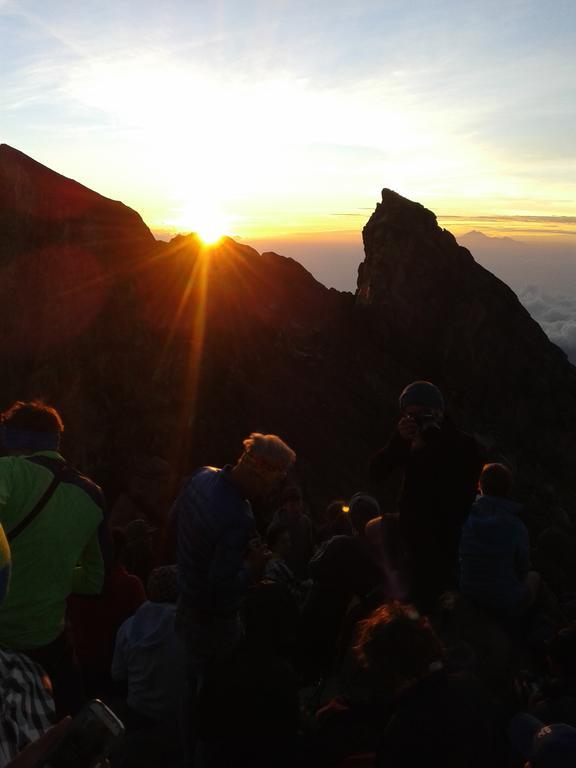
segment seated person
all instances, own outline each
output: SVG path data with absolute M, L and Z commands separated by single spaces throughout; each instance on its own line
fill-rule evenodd
M 284 490 L 281 499 L 281 505 L 273 517 L 272 523 L 280 523 L 287 526 L 290 533 L 291 543 L 290 550 L 286 558 L 288 566 L 297 578 L 302 579 L 306 578 L 307 574 L 308 563 L 313 553 L 315 536 L 313 524 L 305 510 L 301 490 L 295 486 L 290 486 Z
M 315 584 L 328 585 L 333 589 L 360 596 L 364 595 L 379 583 L 381 574 L 374 552 L 364 535 L 369 521 L 380 516 L 380 508 L 375 498 L 367 494 L 357 492 L 349 502 L 348 515 L 351 534 L 334 536 L 323 544 L 310 562 L 309 569 Z
M 576 529 L 565 510 L 561 507 L 553 507 L 547 510 L 546 518 L 548 525 L 537 537 L 534 555 L 535 564 L 538 571 L 544 575 L 547 583 L 556 595 L 573 595 L 576 591 Z
M 547 643 L 547 660 L 552 678 L 542 686 L 542 690 L 533 702 L 531 708 L 532 713 L 545 724 L 564 723 L 576 727 L 576 624 L 562 629 Z
M 350 500 L 348 514 L 353 534 L 335 536 L 323 544 L 310 562 L 309 569 L 312 585 L 303 609 L 303 618 L 301 630 L 301 654 L 303 662 L 302 672 L 307 680 L 328 674 L 332 671 L 338 639 L 346 612 L 353 598 L 362 599 L 382 583 L 382 575 L 372 549 L 365 538 L 365 531 L 368 521 L 380 514 L 377 500 L 366 494 L 358 493 Z
M 524 615 L 535 602 L 540 588 L 540 575 L 531 569 L 528 531 L 518 516 L 522 506 L 508 498 L 512 484 L 512 472 L 502 464 L 488 464 L 483 469 L 479 482 L 481 494 L 473 505 L 462 530 L 460 546 L 460 589 L 463 595 L 500 618 L 513 619 Z
M 127 702 L 130 709 L 144 720 L 163 722 L 177 718 L 185 683 L 185 658 L 182 643 L 174 628 L 178 592 L 177 585 L 177 570 L 175 566 L 164 566 L 154 570 L 150 576 L 148 587 L 149 600 L 141 605 L 134 615 L 123 623 L 117 634 L 112 667 L 112 679 L 119 682 L 126 679 L 128 686 Z
M 356 649 L 360 663 L 370 672 L 376 701 L 387 695 L 390 699 L 389 719 L 381 724 L 381 735 L 376 750 L 376 766 L 393 766 L 397 768 L 420 768 L 425 765 L 440 765 L 444 768 L 483 768 L 495 764 L 494 755 L 495 734 L 491 702 L 479 684 L 473 677 L 460 674 L 449 674 L 444 665 L 444 649 L 427 619 L 419 615 L 413 607 L 394 602 L 380 608 L 360 625 Z
M 576 764 L 576 729 L 564 723 L 547 725 L 530 715 L 523 713 L 519 713 L 511 720 L 508 731 L 509 739 L 515 753 L 525 761 L 524 768 L 573 768 Z
M 266 544 L 272 555 L 267 561 L 264 568 L 263 581 L 269 581 L 283 585 L 299 605 L 303 602 L 306 592 L 306 586 L 296 578 L 287 564 L 286 559 L 290 551 L 291 545 L 290 532 L 288 526 L 278 523 L 273 523 L 268 529 L 266 537 Z
M 320 544 L 336 535 L 348 535 L 352 533 L 351 527 L 348 516 L 344 511 L 348 506 L 346 501 L 342 499 L 337 499 L 330 502 L 322 514 L 320 523 L 317 530 L 317 539 Z

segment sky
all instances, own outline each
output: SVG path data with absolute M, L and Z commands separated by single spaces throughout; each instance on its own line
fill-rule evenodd
M 224 232 L 248 242 L 286 242 L 310 234 L 341 245 L 356 238 L 386 186 L 435 210 L 442 224 L 458 234 L 473 229 L 492 235 L 561 238 L 576 237 L 576 7 L 574 0 L 332 0 L 210 0 L 204 3 L 191 0 L 97 0 L 0 0 L 0 138 L 46 165 L 138 210 L 152 230 L 164 238 L 177 231 Z

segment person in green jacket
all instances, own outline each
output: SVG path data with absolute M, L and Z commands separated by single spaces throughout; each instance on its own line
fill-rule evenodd
M 4 455 L 0 460 L 0 523 L 4 528 L 11 548 L 12 568 L 9 593 L 0 609 L 0 646 L 12 650 L 24 652 L 46 669 L 52 680 L 57 709 L 67 714 L 78 710 L 83 700 L 82 689 L 72 647 L 65 630 L 66 601 L 69 594 L 100 594 L 104 579 L 104 565 L 99 539 L 99 527 L 103 519 L 104 502 L 100 488 L 67 464 L 59 451 L 60 439 L 64 428 L 61 417 L 55 409 L 39 401 L 27 402 L 18 401 L 0 416 L 0 440 Z

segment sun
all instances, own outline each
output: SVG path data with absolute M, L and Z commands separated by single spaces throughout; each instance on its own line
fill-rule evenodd
M 220 241 L 225 236 L 225 232 L 222 226 L 219 222 L 210 222 L 208 221 L 195 228 L 196 233 L 205 245 L 214 245 Z
M 219 207 L 207 205 L 201 202 L 194 202 L 179 209 L 177 218 L 170 223 L 184 231 L 195 233 L 205 245 L 214 245 L 230 232 L 230 217 L 223 213 Z

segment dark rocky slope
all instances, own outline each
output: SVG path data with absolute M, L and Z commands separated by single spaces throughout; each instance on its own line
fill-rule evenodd
M 356 306 L 364 311 L 382 346 L 410 370 L 438 382 L 446 393 L 460 423 L 481 435 L 493 452 L 501 452 L 518 466 L 525 495 L 532 489 L 562 487 L 569 493 L 574 466 L 574 445 L 576 429 L 576 372 L 564 353 L 550 341 L 507 286 L 475 262 L 468 249 L 458 245 L 452 234 L 440 228 L 433 213 L 387 189 L 363 232 L 366 257 L 359 270 Z
M 298 450 L 301 478 L 317 500 L 352 492 L 364 484 L 367 459 L 395 424 L 397 392 L 413 378 L 431 377 L 443 388 L 457 418 L 518 464 L 524 495 L 537 486 L 542 501 L 572 502 L 575 458 L 576 377 L 562 352 L 551 344 L 505 285 L 480 267 L 426 209 L 387 190 L 364 231 L 366 258 L 360 268 L 357 297 L 324 288 L 298 263 L 273 253 L 261 253 L 228 239 L 208 251 L 192 236 L 175 238 L 170 244 L 157 242 L 135 212 L 45 168 L 13 148 L 0 146 L 0 313 L 3 374 L 0 386 L 0 406 L 18 397 L 44 396 L 60 407 L 68 425 L 65 450 L 73 461 L 100 477 L 136 450 L 161 452 L 186 469 L 200 462 L 219 464 L 235 458 L 242 437 L 251 430 L 279 432 Z

